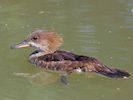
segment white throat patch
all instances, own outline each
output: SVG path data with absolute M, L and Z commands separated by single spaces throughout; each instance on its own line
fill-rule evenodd
M 45 54 L 43 53 L 45 52 L 38 52 L 40 53 L 36 53 L 29 56 L 30 59 L 35 57 L 39 57 Z
M 35 42 L 30 42 L 31 46 L 32 46 L 40 50 L 43 50 L 44 51 L 48 49 L 48 45 L 45 45 L 43 46 L 39 44 L 33 43 Z

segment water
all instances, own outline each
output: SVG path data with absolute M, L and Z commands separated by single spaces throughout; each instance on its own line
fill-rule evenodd
M 61 34 L 64 38 L 64 43 L 61 48 L 66 50 L 85 55 L 90 56 L 94 56 L 98 58 L 103 62 L 108 65 L 119 68 L 128 70 L 131 73 L 133 73 L 132 61 L 133 57 L 133 17 L 133 0 L 69 0 L 21 0 L 0 0 L 0 47 L 1 45 L 0 54 L 0 100 L 75 100 L 107 100 L 126 100 L 124 99 L 133 100 L 133 78 L 131 77 L 127 79 L 111 79 L 107 78 L 94 74 L 75 74 L 68 77 L 69 85 L 65 86 L 58 81 L 58 76 L 56 73 L 46 72 L 39 69 L 28 63 L 27 58 L 29 53 L 33 51 L 32 49 L 24 49 L 10 50 L 10 45 L 18 42 L 24 38 L 28 34 L 32 31 L 38 29 L 43 29 L 55 31 Z

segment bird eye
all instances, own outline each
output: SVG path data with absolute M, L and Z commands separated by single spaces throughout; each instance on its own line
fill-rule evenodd
M 37 37 L 33 37 L 33 40 L 37 40 L 38 38 Z

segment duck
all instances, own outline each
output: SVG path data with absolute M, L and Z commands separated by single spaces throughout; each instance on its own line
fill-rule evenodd
M 59 48 L 63 42 L 63 38 L 58 34 L 56 32 L 41 30 L 37 30 L 35 31 L 34 31 L 25 38 L 24 40 L 17 44 L 11 46 L 12 49 L 18 48 L 31 47 L 35 48 L 35 52 L 34 50 L 29 56 L 29 61 L 30 63 L 35 65 L 38 67 L 43 68 L 47 70 L 56 71 L 60 71 L 65 73 L 66 74 L 61 77 L 62 82 L 63 81 L 67 80 L 66 79 L 64 76 L 68 75 L 74 72 L 84 72 L 89 73 L 87 72 L 92 72 L 103 75 L 110 78 L 126 78 L 130 76 L 130 75 L 127 71 L 115 68 L 113 68 L 102 63 L 101 61 L 94 57 L 92 57 L 81 55 L 76 54 L 68 51 L 62 50 L 59 49 Z M 66 83 L 68 82 L 63 82 Z

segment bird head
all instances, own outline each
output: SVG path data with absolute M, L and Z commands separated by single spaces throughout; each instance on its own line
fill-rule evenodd
M 63 41 L 62 37 L 58 34 L 54 32 L 50 32 L 41 30 L 38 30 L 31 33 L 31 34 L 27 36 L 24 40 L 19 43 L 15 45 L 12 45 L 11 48 L 18 48 L 29 47 L 33 47 L 37 49 L 38 50 L 40 50 L 46 52 L 53 52 L 58 49 L 60 45 L 61 45 Z

